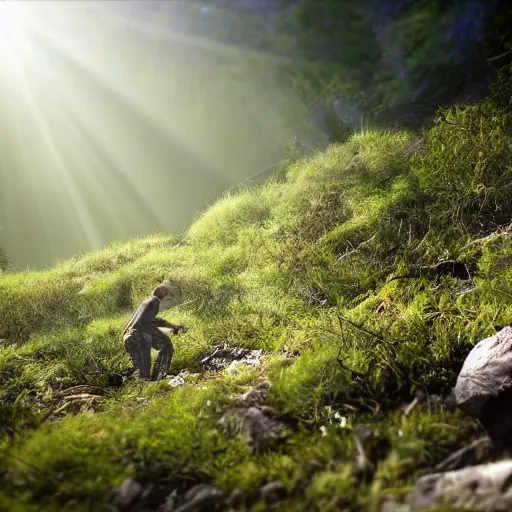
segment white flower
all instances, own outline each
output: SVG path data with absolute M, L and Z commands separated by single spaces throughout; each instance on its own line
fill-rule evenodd
M 340 427 L 343 428 L 345 427 L 347 423 L 347 419 L 338 412 L 340 411 L 338 411 L 334 414 L 334 418 L 340 422 Z
M 320 428 L 321 434 L 322 432 L 322 437 L 325 437 L 327 434 L 327 430 L 325 426 L 321 426 Z

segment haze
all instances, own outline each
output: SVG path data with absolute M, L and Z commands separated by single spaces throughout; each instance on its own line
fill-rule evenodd
M 40 267 L 84 251 L 101 248 L 112 240 L 158 232 L 179 232 L 223 191 L 282 159 L 283 144 L 290 136 L 277 111 L 285 93 L 277 87 L 267 58 L 199 36 L 199 27 L 209 10 L 176 2 L 0 2 L 0 241 L 16 267 Z

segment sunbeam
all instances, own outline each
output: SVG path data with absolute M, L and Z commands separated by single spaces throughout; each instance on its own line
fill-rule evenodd
M 0 128 L 4 137 L 1 148 L 0 162 L 3 244 L 18 266 L 40 266 L 81 251 L 99 248 L 110 241 L 155 232 L 177 232 L 184 228 L 197 212 L 230 187 L 280 159 L 287 131 L 276 109 L 283 96 L 276 87 L 271 87 L 270 57 L 225 44 L 197 35 L 202 10 L 195 9 L 192 18 L 184 19 L 185 2 L 122 2 L 106 1 L 48 2 L 0 0 L 0 84 L 4 114 Z M 22 225 L 15 222 L 21 208 L 25 221 Z M 186 26 L 197 27 L 188 34 Z
M 3 56 L 10 54 L 15 51 L 23 37 L 23 5 L 16 4 L 10 0 L 3 0 L 0 4 L 0 54 Z

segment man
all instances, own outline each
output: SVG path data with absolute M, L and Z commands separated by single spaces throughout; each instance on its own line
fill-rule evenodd
M 174 351 L 171 341 L 167 335 L 158 329 L 161 327 L 172 329 L 176 336 L 180 330 L 187 333 L 187 328 L 183 325 L 174 325 L 156 316 L 165 306 L 165 301 L 169 299 L 172 291 L 167 285 L 160 285 L 153 291 L 152 296 L 141 304 L 130 320 L 123 332 L 124 345 L 132 360 L 135 367 L 140 373 L 140 379 L 150 379 L 151 355 L 151 347 L 160 351 L 151 376 L 151 380 L 162 380 L 168 373 Z

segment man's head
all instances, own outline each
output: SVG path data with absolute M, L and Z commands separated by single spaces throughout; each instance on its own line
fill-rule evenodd
M 158 286 L 154 289 L 152 294 L 157 297 L 160 301 L 164 301 L 170 298 L 171 292 L 172 294 L 172 289 L 167 285 L 163 284 Z
M 175 296 L 176 291 L 177 291 L 175 286 L 171 286 L 167 284 L 161 284 L 154 289 L 152 294 L 157 297 L 160 301 L 160 310 L 167 309 Z

